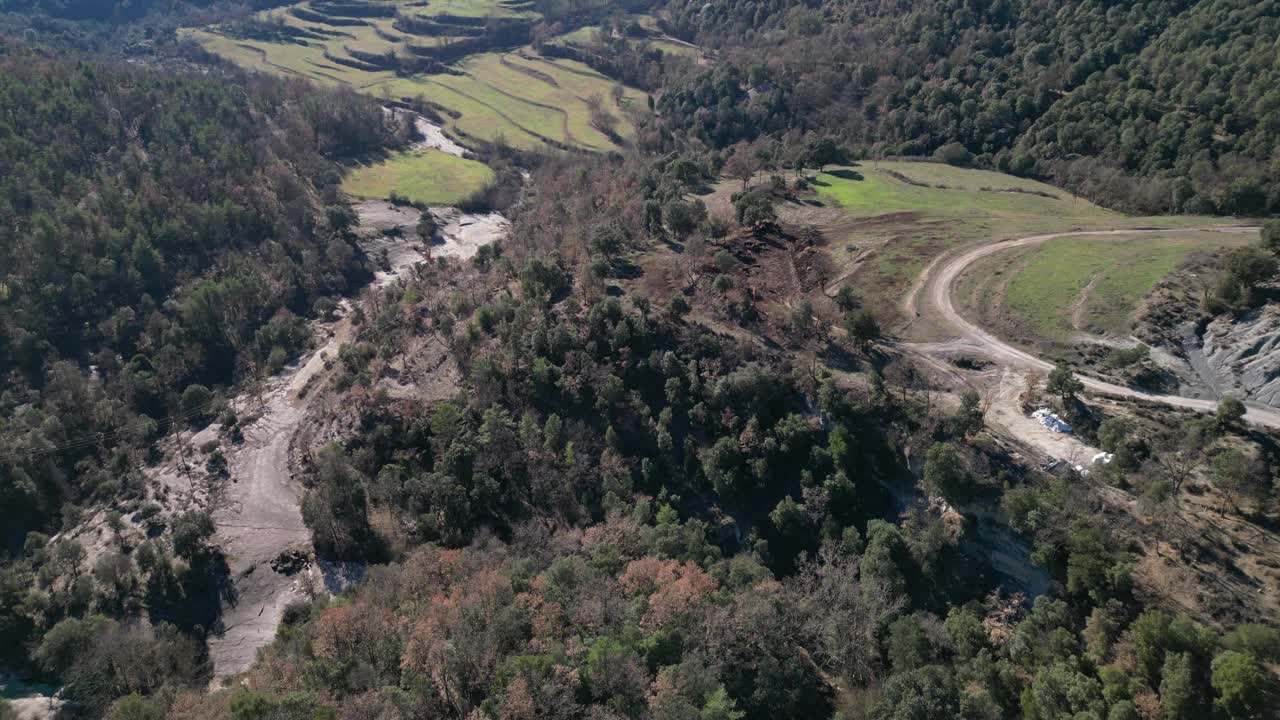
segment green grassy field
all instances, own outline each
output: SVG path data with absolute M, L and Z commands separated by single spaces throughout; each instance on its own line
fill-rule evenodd
M 422 17 L 449 15 L 461 17 L 485 18 L 490 17 L 506 19 L 514 18 L 533 19 L 541 17 L 536 11 L 529 9 L 515 9 L 511 7 L 514 3 L 491 0 L 431 0 L 423 6 L 410 6 L 406 9 Z
M 351 171 L 344 180 L 343 189 L 352 196 L 373 199 L 388 199 L 394 193 L 414 201 L 434 205 L 452 205 L 483 188 L 493 180 L 494 174 L 488 167 L 479 162 L 458 157 L 435 150 L 423 150 L 407 153 L 400 153 L 383 162 L 358 167 Z
M 650 46 L 660 49 L 665 53 L 690 57 L 696 57 L 701 54 L 697 47 L 679 42 L 665 39 L 653 39 L 647 41 Z
M 461 74 L 443 73 L 402 77 L 392 71 L 353 67 L 341 61 L 361 61 L 352 52 L 379 55 L 402 53 L 409 46 L 437 46 L 457 38 L 447 35 L 450 28 L 464 29 L 457 18 L 489 18 L 535 21 L 539 16 L 529 3 L 516 0 L 433 0 L 425 5 L 400 0 L 392 3 L 400 14 L 437 21 L 440 35 L 417 35 L 395 26 L 395 18 L 358 18 L 355 24 L 328 24 L 308 15 L 306 20 L 289 12 L 296 7 L 310 14 L 317 11 L 308 2 L 260 13 L 258 19 L 270 19 L 316 36 L 283 41 L 265 41 L 228 37 L 215 28 L 184 29 L 180 35 L 245 68 L 310 79 L 328 86 L 345 84 L 376 97 L 401 99 L 420 97 L 443 106 L 460 115 L 445 126 L 464 140 L 494 141 L 500 138 L 515 147 L 535 150 L 560 145 L 594 151 L 612 150 L 616 144 L 592 125 L 588 98 L 601 97 L 601 107 L 616 119 L 615 131 L 623 139 L 635 134 L 624 107 L 646 107 L 646 94 L 626 88 L 621 108 L 612 104 L 610 92 L 616 83 L 578 62 L 543 59 L 527 47 L 517 53 L 476 53 L 453 64 Z M 576 36 L 589 29 L 569 33 Z
M 1074 216 L 1119 216 L 1114 213 L 1077 199 L 1052 186 L 991 171 L 967 169 L 932 163 L 880 162 L 818 175 L 816 184 L 820 193 L 836 200 L 848 211 L 856 215 L 870 215 L 908 211 L 925 211 L 950 215 L 993 216 L 1033 216 L 1051 209 L 1057 212 L 1068 211 Z
M 560 44 L 585 43 L 591 42 L 594 38 L 600 27 L 596 25 L 585 26 L 553 38 L 551 42 Z
M 629 42 L 647 44 L 651 47 L 660 49 L 666 53 L 693 57 L 699 55 L 699 50 L 694 46 L 675 40 L 663 35 L 657 27 L 654 18 L 648 15 L 630 15 L 627 19 L 635 19 L 647 30 L 652 34 L 648 39 L 630 38 Z M 562 45 L 575 44 L 585 45 L 594 41 L 601 27 L 594 25 L 582 27 L 555 37 L 549 42 Z
M 612 141 L 591 125 L 588 100 L 594 96 L 600 100 L 602 109 L 617 120 L 616 130 L 623 138 L 633 136 L 634 131 L 624 112 L 624 107 L 645 107 L 646 94 L 637 90 L 623 87 L 622 106 L 615 106 L 610 93 L 617 83 L 577 61 L 508 54 L 504 58 L 506 65 L 484 56 L 476 58 L 475 74 L 501 90 L 543 104 L 551 104 L 567 111 L 567 130 L 573 144 L 600 150 L 610 149 Z M 545 75 L 551 80 L 539 79 Z
M 591 125 L 588 98 L 599 95 L 604 109 L 617 119 L 616 131 L 624 139 L 635 133 L 622 108 L 614 106 L 610 94 L 615 82 L 579 63 L 561 60 L 552 61 L 535 55 L 485 53 L 472 56 L 455 65 L 462 74 L 435 74 L 404 78 L 390 78 L 363 89 L 376 96 L 422 98 L 449 108 L 461 114 L 446 125 L 468 136 L 491 142 L 501 137 L 512 146 L 527 149 L 547 148 L 546 139 L 589 150 L 606 150 L 614 147 L 609 139 Z M 625 106 L 645 107 L 646 94 L 626 87 L 623 101 Z
M 1106 238 L 1066 237 L 1052 240 L 1030 251 L 1015 267 L 1008 283 L 1003 305 L 1016 323 L 1044 339 L 1065 343 L 1077 331 L 1115 335 L 1128 335 L 1134 314 L 1143 298 L 1158 281 L 1179 267 L 1191 252 L 1244 244 L 1251 241 L 1251 237 L 1171 230 L 1167 236 L 1122 236 Z
M 1110 211 L 1048 185 L 995 172 L 954 167 L 937 163 L 881 161 L 819 174 L 814 182 L 820 197 L 845 209 L 850 222 L 827 229 L 834 242 L 828 247 L 840 275 L 864 296 L 885 322 L 901 327 L 915 320 L 901 316 L 900 305 L 918 275 L 936 257 L 950 248 L 982 240 L 1013 238 L 1042 232 L 1129 227 L 1183 227 L 1210 222 L 1202 218 L 1137 218 Z M 926 326 L 905 329 L 909 338 L 916 329 L 922 338 L 930 333 Z

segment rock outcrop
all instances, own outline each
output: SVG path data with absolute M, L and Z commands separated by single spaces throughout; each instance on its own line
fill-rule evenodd
M 1280 303 L 1269 303 L 1259 308 L 1251 310 L 1239 316 L 1220 316 L 1207 325 L 1202 336 L 1201 350 L 1217 390 L 1223 395 L 1229 395 L 1280 408 Z

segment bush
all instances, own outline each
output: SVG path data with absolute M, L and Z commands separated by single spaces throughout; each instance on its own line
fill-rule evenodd
M 953 142 L 941 146 L 934 153 L 935 159 L 950 165 L 959 166 L 963 166 L 971 164 L 973 160 L 973 155 L 961 144 L 957 142 Z
M 117 700 L 112 704 L 108 720 L 164 720 L 166 716 L 166 709 L 162 701 L 157 698 L 150 698 L 134 693 Z
M 215 533 L 215 526 L 212 517 L 207 513 L 194 511 L 178 516 L 173 525 L 173 545 L 175 553 L 182 558 L 190 560 L 203 550 L 206 542 Z
M 480 214 L 492 212 L 496 209 L 493 196 L 490 187 L 475 191 L 457 203 L 457 207 L 464 213 L 475 213 Z
M 726 221 L 719 217 L 714 215 L 709 215 L 699 224 L 699 230 L 708 237 L 718 239 L 725 237 L 729 229 L 729 225 Z
M 197 384 L 189 385 L 183 392 L 180 401 L 180 410 L 192 425 L 198 425 L 203 423 L 213 410 L 212 405 L 215 396 L 207 387 Z
M 866 309 L 845 314 L 845 328 L 852 340 L 860 347 L 865 348 L 880 337 L 881 333 L 880 327 L 874 316 Z
M 1243 420 L 1247 410 L 1243 402 L 1236 398 L 1228 396 L 1220 400 L 1215 416 L 1215 420 L 1219 429 L 1224 432 L 1240 429 L 1243 424 Z
M 569 276 L 560 266 L 554 257 L 547 262 L 538 258 L 528 260 L 520 275 L 522 293 L 528 298 L 549 299 L 567 287 L 569 283 Z
M 1221 645 L 1226 649 L 1249 653 L 1262 660 L 1270 662 L 1280 661 L 1280 630 L 1265 625 L 1246 623 L 1238 626 L 1223 637 Z
M 289 356 L 288 352 L 282 347 L 277 345 L 273 347 L 268 356 L 266 365 L 268 373 L 274 374 L 280 371 L 287 364 Z
M 337 302 L 331 297 L 325 296 L 316 300 L 313 306 L 313 311 L 318 318 L 325 321 L 331 321 L 335 319 L 337 307 Z
M 1274 253 L 1280 254 L 1280 219 L 1273 219 L 1265 222 L 1261 234 L 1261 242 L 1264 247 Z
M 1150 357 L 1150 347 L 1144 344 L 1139 344 L 1131 348 L 1116 348 L 1110 352 L 1105 362 L 1108 367 L 1115 369 L 1129 367 L 1143 362 Z
M 768 193 L 752 191 L 739 195 L 733 202 L 738 223 L 743 227 L 754 228 L 772 224 L 776 221 L 776 214 L 774 210 L 772 200 Z
M 737 261 L 731 253 L 727 250 L 722 249 L 715 254 L 713 261 L 718 271 L 722 273 L 729 273 L 737 267 Z
M 936 443 L 928 450 L 923 474 L 926 485 L 930 490 L 954 505 L 961 505 L 973 498 L 975 484 L 972 477 L 965 470 L 956 447 L 949 443 Z
M 1259 718 L 1272 716 L 1269 708 L 1274 709 L 1275 681 L 1252 655 L 1227 649 L 1212 660 L 1212 684 L 1218 695 L 1215 704 L 1224 716 L 1230 718 Z

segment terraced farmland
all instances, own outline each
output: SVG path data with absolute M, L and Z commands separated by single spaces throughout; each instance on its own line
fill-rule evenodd
M 374 96 L 400 100 L 421 99 L 446 109 L 446 131 L 464 144 L 501 140 L 520 149 L 568 148 L 600 152 L 618 146 L 635 133 L 627 108 L 645 108 L 646 94 L 628 87 L 615 103 L 615 82 L 579 62 L 541 57 L 527 44 L 532 24 L 541 18 L 529 0 L 444 0 L 355 3 L 351 0 L 311 0 L 257 15 L 252 20 L 232 26 L 183 30 L 184 34 L 207 50 L 246 68 L 305 78 L 327 85 L 344 84 Z

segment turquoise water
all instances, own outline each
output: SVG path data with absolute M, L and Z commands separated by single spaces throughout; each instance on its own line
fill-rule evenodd
M 0 698 L 9 699 L 17 699 L 40 695 L 51 696 L 57 692 L 57 688 L 46 684 L 26 682 L 9 676 L 0 676 Z

